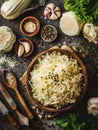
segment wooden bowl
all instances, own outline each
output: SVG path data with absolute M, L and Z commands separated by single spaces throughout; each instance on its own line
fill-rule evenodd
M 28 16 L 23 19 L 22 20 L 20 23 L 20 29 L 21 33 L 27 36 L 33 36 L 37 35 L 40 29 L 40 23 L 38 19 L 32 16 Z M 35 24 L 36 28 L 33 32 L 26 31 L 24 27 L 24 26 L 27 22 L 31 22 Z
M 25 57 L 24 58 L 28 57 L 33 53 L 34 49 L 34 45 L 31 40 L 30 40 L 27 38 L 20 38 L 15 44 L 15 52 L 18 56 L 18 51 L 19 45 L 23 42 L 28 42 L 31 47 L 29 52 L 28 53 L 24 53 L 21 57 Z
M 73 108 L 77 103 L 79 103 L 84 96 L 85 92 L 86 93 L 88 82 L 88 78 L 87 71 L 85 66 L 81 60 L 73 50 L 67 46 L 64 45 L 62 48 L 57 47 L 57 46 L 47 50 L 43 52 L 38 55 L 32 60 L 23 76 L 20 78 L 20 80 L 24 86 L 25 86 L 29 96 L 33 102 L 37 104 L 38 106 L 39 107 L 44 110 L 46 111 L 53 112 L 57 112 L 66 111 Z M 54 51 L 60 52 L 72 57 L 77 60 L 78 63 L 81 68 L 82 72 L 84 76 L 84 80 L 83 78 L 84 82 L 83 81 L 84 85 L 84 86 L 81 93 L 79 97 L 75 103 L 61 108 L 59 109 L 57 109 L 53 107 L 47 107 L 38 102 L 35 98 L 32 97 L 31 93 L 31 89 L 28 83 L 29 75 L 34 63 L 35 63 L 38 58 L 43 55 L 47 53 L 47 52 L 51 52 Z
M 49 42 L 53 42 L 57 37 L 58 33 L 56 28 L 52 25 L 47 25 L 43 26 L 43 28 L 41 30 L 41 38 L 44 40 L 42 41 Z

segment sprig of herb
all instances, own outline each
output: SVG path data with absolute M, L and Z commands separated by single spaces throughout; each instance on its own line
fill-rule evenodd
M 78 114 L 72 113 L 70 113 L 68 114 L 61 119 L 60 118 L 56 119 L 56 124 L 59 125 L 60 129 L 61 130 L 87 130 L 87 129 L 91 130 L 95 130 L 95 127 L 94 126 L 90 126 L 89 128 L 88 124 L 84 121 L 81 121 L 80 123 Z
M 60 130 L 66 130 L 64 129 L 69 130 L 84 130 L 84 128 L 86 125 L 86 123 L 84 122 L 80 122 L 82 123 L 78 122 L 78 114 L 73 114 L 75 113 L 71 114 L 71 113 L 67 115 L 66 114 L 65 118 L 61 119 L 56 119 L 57 126 L 58 124 L 60 126 Z
M 83 23 L 89 22 L 92 23 L 96 25 L 98 25 L 97 18 L 98 20 L 98 0 L 64 0 L 64 6 L 66 10 L 70 11 L 74 11 L 77 16 L 81 19 L 82 22 L 83 20 Z

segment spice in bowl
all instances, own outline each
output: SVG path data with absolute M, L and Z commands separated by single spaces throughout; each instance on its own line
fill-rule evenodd
M 6 80 L 9 84 L 13 85 L 15 81 L 12 74 L 9 72 L 8 71 L 5 75 Z
M 31 55 L 34 49 L 34 45 L 33 45 L 32 41 L 26 38 L 22 38 L 20 39 L 19 39 L 15 46 L 15 51 L 19 58 L 20 57 L 27 57 Z
M 57 37 L 57 29 L 52 25 L 46 25 L 42 28 L 41 33 L 41 38 L 46 42 L 53 42 Z
M 29 21 L 25 23 L 24 26 L 25 31 L 29 33 L 33 33 L 36 29 L 36 24 L 34 22 L 30 21 Z
M 32 16 L 27 16 L 29 17 L 25 17 L 20 23 L 20 30 L 24 35 L 29 36 L 34 36 L 38 33 L 40 28 L 40 24 L 37 18 L 36 18 Z

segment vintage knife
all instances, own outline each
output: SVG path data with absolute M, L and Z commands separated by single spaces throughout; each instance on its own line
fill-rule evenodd
M 14 119 L 9 112 L 9 111 L 5 105 L 0 101 L 0 111 L 3 115 L 7 115 L 8 118 L 10 122 L 13 129 L 14 130 L 19 130 L 20 126 L 19 125 Z
M 25 116 L 19 112 L 18 108 L 17 110 L 17 105 L 16 104 L 6 89 L 0 81 L 0 91 L 8 103 L 9 105 L 12 109 L 13 110 L 15 111 L 18 117 L 20 124 L 23 125 L 29 126 L 29 119 Z

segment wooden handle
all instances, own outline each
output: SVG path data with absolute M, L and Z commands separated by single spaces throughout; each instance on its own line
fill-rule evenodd
M 26 84 L 26 79 L 27 71 L 25 71 L 25 73 L 23 75 L 20 79 L 20 81 L 24 87 Z
M 10 122 L 13 129 L 14 130 L 19 130 L 20 126 L 19 125 L 14 119 L 9 112 L 8 114 L 7 112 L 7 116 Z
M 17 89 L 15 90 L 18 98 L 20 102 L 24 108 L 25 112 L 26 112 L 29 119 L 33 119 L 34 117 L 34 116 L 29 109 L 23 98 Z
M 18 117 L 20 124 L 23 125 L 29 126 L 29 122 L 28 118 L 19 112 L 20 111 L 16 109 L 15 111 Z

